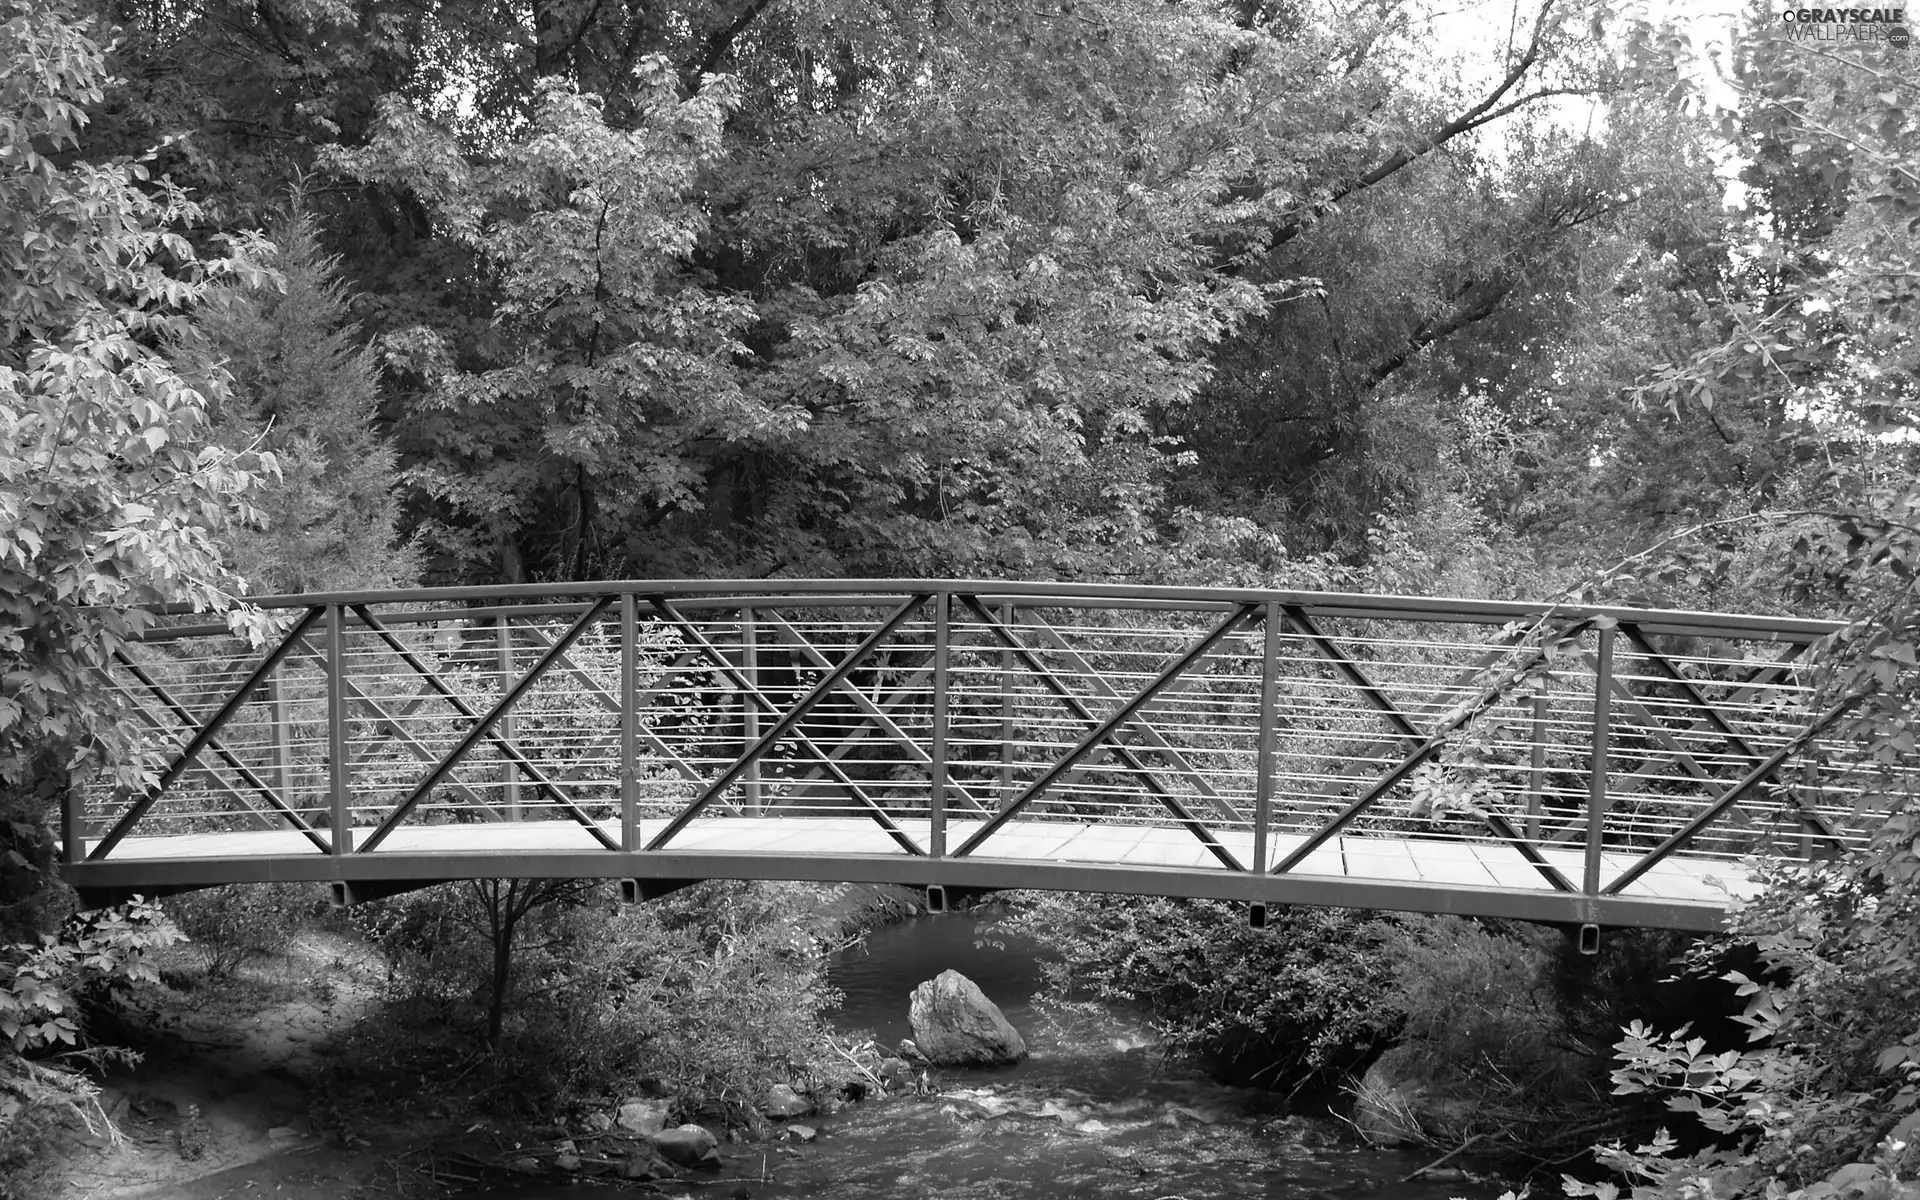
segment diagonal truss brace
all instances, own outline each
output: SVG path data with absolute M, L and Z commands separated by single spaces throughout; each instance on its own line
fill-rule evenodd
M 1348 681 L 1402 737 L 1417 742 L 1423 737 L 1420 730 L 1392 699 L 1366 674 L 1362 668 L 1313 622 L 1303 607 L 1295 604 L 1281 605 L 1288 623 L 1302 634 Z
M 648 843 L 647 850 L 661 849 L 742 774 L 782 740 L 793 736 L 828 764 L 836 781 L 867 807 L 872 816 L 908 854 L 925 855 L 925 851 L 829 757 L 819 751 L 803 732 L 796 732 L 801 720 L 865 660 L 873 650 L 933 597 L 931 592 L 915 593 L 855 647 L 805 695 L 781 713 L 772 725 Z M 648 597 L 651 605 L 706 654 L 731 683 L 771 712 L 781 711 L 690 622 L 660 595 Z
M 355 605 L 352 609 L 356 616 L 435 691 L 464 717 L 480 723 L 476 729 L 537 788 L 543 790 L 609 849 L 617 848 L 578 803 L 509 739 L 498 733 L 495 726 L 505 707 L 497 706 L 494 714 L 483 721 L 479 713 L 363 605 Z M 555 654 L 541 659 L 514 687 L 511 697 L 516 700 L 556 658 Z M 599 609 L 591 609 L 569 631 L 559 654 L 586 628 L 590 616 Z M 456 761 L 468 752 L 470 745 L 452 752 Z M 603 609 L 612 601 L 603 597 L 598 608 Z
M 1738 753 L 1755 763 L 1761 761 L 1761 756 L 1679 670 L 1665 655 L 1658 650 L 1637 626 L 1624 622 L 1620 627 L 1644 658 L 1655 665 L 1683 697 L 1728 743 Z M 1846 848 L 1829 821 L 1792 788 L 1786 788 L 1785 793 L 1790 802 L 1799 810 L 1805 822 L 1837 849 Z M 1797 653 L 1784 662 L 1769 665 L 1768 671 L 1784 668 Z
M 686 780 L 704 786 L 705 779 L 687 760 L 649 728 L 636 722 L 635 735 L 664 759 Z M 621 701 L 563 652 L 555 662 L 568 673 L 604 708 L 617 714 L 622 712 Z M 690 651 L 678 656 L 661 676 L 661 681 L 639 693 L 634 702 L 636 710 L 646 707 L 655 696 L 668 689 L 666 681 L 681 672 L 697 656 Z M 582 757 L 591 759 L 618 746 L 622 736 L 617 733 L 592 745 Z M 521 626 L 518 631 L 528 633 L 544 649 L 552 648 L 553 640 L 535 626 Z
M 1854 705 L 1855 700 L 1850 699 L 1826 711 L 1793 738 L 1762 761 L 1711 805 L 1641 858 L 1602 890 L 1602 894 L 1616 895 L 1653 867 L 1677 850 L 1766 781 L 1769 776 Z
M 1718 799 L 1722 792 L 1721 782 L 1714 777 L 1632 690 L 1627 681 L 1616 673 L 1609 680 L 1612 696 L 1622 704 L 1628 714 L 1641 722 L 1641 731 L 1659 745 L 1664 754 L 1649 754 L 1644 765 L 1629 775 L 1624 786 L 1612 790 L 1615 796 L 1629 794 L 1661 770 L 1676 766 L 1685 771 L 1707 791 L 1710 799 Z M 1583 661 L 1600 677 L 1599 658 L 1590 652 L 1583 652 Z M 1736 818 L 1752 823 L 1745 813 L 1736 808 L 1733 812 Z M 1746 766 L 1751 766 L 1760 756 L 1748 753 Z
M 868 697 L 858 688 L 844 681 L 839 689 L 852 698 L 866 715 L 872 727 L 876 727 L 899 747 L 919 766 L 932 767 L 933 759 L 887 713 L 885 708 Z M 769 610 L 763 614 L 771 620 L 774 632 L 784 641 L 802 654 L 820 670 L 830 671 L 833 665 L 816 647 L 779 615 Z M 949 779 L 946 786 L 949 793 L 960 796 L 977 811 L 984 814 L 991 811 L 958 782 Z
M 363 853 L 373 851 L 412 810 L 465 756 L 483 738 L 490 737 L 514 758 L 515 764 L 538 785 L 546 789 L 605 849 L 619 851 L 619 844 L 515 747 L 491 733 L 498 720 L 518 702 L 560 655 L 612 604 L 612 597 L 602 596 L 589 606 L 557 642 L 498 701 L 427 774 L 364 841 L 356 852 Z M 418 671 L 444 690 L 445 684 L 361 605 L 352 610 Z M 457 706 L 470 713 L 472 709 L 447 690 L 441 693 Z
M 311 607 L 226 701 L 197 731 L 179 755 L 160 775 L 154 786 L 131 805 L 114 826 L 88 855 L 88 861 L 97 861 L 106 857 L 208 745 L 216 739 L 220 731 L 248 700 L 292 649 L 296 641 L 316 623 L 325 609 Z
M 1233 854 L 1200 822 L 1131 749 L 1118 741 L 1117 736 L 1158 694 L 1202 660 L 1243 622 L 1264 618 L 1264 605 L 1243 603 L 1181 657 L 1103 721 L 1097 723 L 1091 712 L 1019 638 L 991 615 L 976 597 L 963 595 L 958 598 L 1034 673 L 1044 680 L 1077 716 L 1095 726 L 1067 754 L 1060 758 L 953 852 L 955 857 L 966 857 L 1103 743 L 1133 771 L 1147 781 L 1163 804 L 1226 868 L 1245 871 Z
M 1388 718 L 1397 731 L 1394 735 L 1372 741 L 1346 756 L 1348 761 L 1336 771 L 1334 779 L 1315 790 L 1319 798 L 1334 798 L 1347 784 L 1379 756 L 1389 754 L 1403 741 L 1419 742 L 1422 736 L 1416 726 L 1410 731 L 1400 729 L 1398 723 Z M 1526 635 L 1523 629 L 1501 636 L 1495 646 L 1447 681 L 1440 694 L 1449 694 L 1469 684 L 1499 662 Z M 1444 702 L 1426 705 L 1415 704 L 1411 712 L 1398 710 L 1411 725 L 1413 716 L 1435 716 L 1445 711 Z M 1328 639 L 1328 644 L 1338 653 L 1338 647 Z M 1327 647 L 1319 647 L 1324 655 Z
M 1143 717 L 1132 722 L 1128 731 L 1141 737 L 1210 802 L 1223 820 L 1236 821 L 1240 816 L 1219 792 L 1173 743 Z M 1088 680 L 1104 699 L 1119 700 L 1122 694 L 1100 676 L 1084 658 L 1048 623 L 1035 614 L 1029 613 L 1027 621 L 1020 624 L 1032 627 L 1058 652 L 1075 671 Z
M 316 830 L 269 785 L 216 738 L 208 738 L 205 747 L 216 755 L 289 823 L 325 854 L 332 852 L 328 840 Z M 197 728 L 199 723 L 177 698 L 121 650 L 116 649 L 113 656 L 134 678 L 148 688 L 177 719 L 190 729 Z M 206 775 L 271 825 L 271 818 L 242 792 L 233 788 L 209 769 Z M 136 703 L 135 708 L 158 731 L 164 732 L 164 725 Z
M 430 764 L 437 761 L 436 753 L 405 728 L 401 719 L 434 693 L 428 692 L 415 697 L 412 704 L 397 716 L 386 709 L 350 679 L 342 679 L 343 690 L 348 700 L 361 706 L 388 737 L 397 742 L 417 759 Z M 446 785 L 458 791 L 493 820 L 503 820 L 502 814 L 469 786 L 454 779 Z M 325 672 L 326 655 L 303 640 L 298 652 L 316 663 Z M 371 760 L 376 748 L 371 747 L 355 762 L 364 763 Z
M 1422 764 L 1442 750 L 1449 736 L 1498 702 L 1544 655 L 1537 648 L 1524 666 L 1510 668 L 1501 679 L 1483 689 L 1474 699 L 1444 715 L 1423 741 L 1390 772 L 1297 847 L 1272 869 L 1275 875 L 1291 871 L 1394 788 Z M 1489 811 L 1484 819 L 1494 834 L 1515 847 L 1556 891 L 1578 891 L 1570 880 L 1546 858 L 1543 852 L 1499 813 Z M 1591 621 L 1582 621 L 1552 635 L 1556 645 L 1578 636 Z M 1381 693 L 1379 699 L 1390 705 L 1392 701 Z

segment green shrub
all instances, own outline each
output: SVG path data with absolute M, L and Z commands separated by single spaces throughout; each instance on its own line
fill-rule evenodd
M 244 963 L 284 948 L 303 922 L 324 899 L 313 887 L 293 884 L 238 884 L 180 894 L 165 900 L 165 909 L 184 935 L 209 978 L 230 978 Z
M 752 1099 L 775 1082 L 840 1081 L 839 1058 L 828 1049 L 823 1014 L 838 1000 L 824 979 L 825 942 L 809 917 L 816 898 L 806 885 L 713 881 L 646 905 L 622 906 L 602 884 L 529 908 L 519 923 L 492 1053 L 493 1074 L 514 1103 L 539 1106 L 569 1094 L 618 1092 L 651 1078 L 678 1096 L 684 1113 L 714 1108 L 744 1120 Z M 452 1046 L 469 1052 L 489 1025 L 495 965 L 491 916 L 472 885 L 445 885 L 355 909 L 355 922 L 389 958 L 394 1020 L 373 1032 L 390 1043 L 367 1050 L 414 1059 L 435 1058 L 460 1071 Z
M 106 1059 L 132 1060 L 131 1052 L 91 1045 L 86 1036 L 86 1011 L 116 990 L 158 980 L 146 957 L 148 951 L 177 942 L 181 936 L 157 906 L 136 899 L 131 904 L 70 917 L 58 937 L 0 947 L 0 1196 L 29 1194 L 37 1148 L 61 1126 L 71 1123 L 112 1130 L 98 1102 L 99 1088 L 81 1071 Z
M 1141 1006 L 1149 1013 L 1171 1052 L 1211 1059 L 1227 1076 L 1275 1085 L 1333 1073 L 1358 1063 L 1391 1028 L 1393 1018 L 1378 1004 L 1392 970 L 1380 947 L 1393 929 L 1391 920 L 1376 914 L 1337 909 L 1289 908 L 1274 911 L 1267 929 L 1250 929 L 1244 906 L 1210 901 L 1019 892 L 1010 898 L 1010 912 L 994 928 L 1034 939 L 1046 947 L 1044 1004 L 1060 1011 L 1087 999 Z

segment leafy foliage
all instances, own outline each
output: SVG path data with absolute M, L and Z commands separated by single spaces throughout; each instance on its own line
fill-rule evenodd
M 222 561 L 219 534 L 238 520 L 250 519 L 259 471 L 273 469 L 271 457 L 239 454 L 212 441 L 207 414 L 225 379 L 190 380 L 177 361 L 192 335 L 188 316 L 217 278 L 263 279 L 257 242 L 234 240 L 226 256 L 202 255 L 183 235 L 200 213 L 178 188 L 135 161 L 98 165 L 66 158 L 109 80 L 90 18 L 66 4 L 10 0 L 0 10 L 0 208 L 7 232 L 0 247 L 0 779 L 12 815 L 29 816 L 36 782 L 100 768 L 120 787 L 144 787 L 148 769 L 139 731 L 94 684 L 95 673 L 143 620 L 131 606 L 179 601 L 200 609 L 226 607 L 232 582 Z
M 1355 1063 L 1387 1032 L 1392 1020 L 1376 1001 L 1392 977 L 1393 965 L 1381 951 L 1393 928 L 1385 917 L 1342 910 L 1290 908 L 1272 914 L 1266 930 L 1249 929 L 1244 907 L 1222 903 L 1147 897 L 1088 897 L 1050 893 L 1016 893 L 1012 910 L 998 927 L 1034 939 L 1047 948 L 1046 975 L 1050 999 L 1057 1005 L 1088 997 L 1143 1007 L 1172 1052 L 1209 1057 L 1228 1070 L 1270 1085 L 1331 1073 Z
M 555 1095 L 635 1087 L 643 1076 L 670 1088 L 688 1117 L 709 1103 L 740 1119 L 768 1086 L 810 1076 L 837 1078 L 839 1060 L 825 1047 L 821 1015 L 838 1000 L 825 981 L 823 934 L 802 918 L 813 898 L 803 885 L 714 883 L 645 905 L 623 906 L 611 901 L 603 884 L 589 892 L 528 889 L 509 896 L 503 887 L 444 886 L 355 910 L 355 917 L 393 963 L 394 1045 L 384 1050 L 405 1059 L 424 1056 L 448 1031 L 481 1033 L 498 1020 L 492 1057 L 504 1104 L 530 1104 Z M 491 895 L 525 904 L 514 930 L 512 973 L 500 977 L 494 919 L 511 911 L 488 902 Z
M 249 961 L 281 950 L 313 911 L 315 895 L 310 885 L 237 885 L 193 891 L 166 899 L 164 906 L 175 927 L 185 936 L 208 978 L 229 978 Z
M 34 1174 L 36 1149 L 65 1121 L 74 1120 L 115 1137 L 111 1121 L 99 1105 L 99 1088 L 74 1066 L 99 1063 L 103 1059 L 133 1060 L 132 1052 L 88 1044 L 85 1029 L 86 1012 L 114 990 L 157 981 L 158 975 L 146 960 L 146 952 L 179 942 L 183 937 L 156 905 L 137 899 L 130 904 L 71 917 L 59 935 L 0 948 L 0 1068 L 0 1194 L 16 1194 L 12 1188 Z

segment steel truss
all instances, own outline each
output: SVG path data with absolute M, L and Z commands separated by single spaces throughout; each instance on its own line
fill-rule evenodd
M 1826 735 L 1839 712 L 1818 710 L 1801 662 L 1834 625 L 1808 620 L 1331 594 L 937 581 L 634 582 L 267 598 L 259 604 L 288 618 L 270 647 L 247 650 L 226 631 L 169 611 L 107 670 L 108 680 L 168 752 L 151 789 L 131 796 L 80 788 L 67 799 L 65 868 L 70 881 L 97 897 L 264 879 L 318 879 L 362 895 L 431 880 L 531 873 L 632 878 L 639 893 L 698 877 L 850 878 L 968 887 L 1040 886 L 1465 912 L 1543 920 L 1706 928 L 1720 919 L 1708 876 L 1748 853 L 1817 855 L 1861 840 L 1847 790 L 1862 766 Z

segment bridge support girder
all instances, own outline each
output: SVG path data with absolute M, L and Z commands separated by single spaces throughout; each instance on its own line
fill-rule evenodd
M 658 899 L 704 881 L 698 878 L 678 879 L 659 879 L 621 878 L 620 883 L 622 902 L 626 904 L 639 904 Z
M 996 893 L 1002 889 L 990 887 L 969 887 L 940 884 L 928 884 L 925 889 L 925 899 L 927 912 L 937 915 L 953 912 L 978 900 Z
M 434 886 L 450 881 L 444 878 L 415 879 L 336 880 L 331 882 L 331 906 L 336 909 L 345 909 L 356 905 Z

